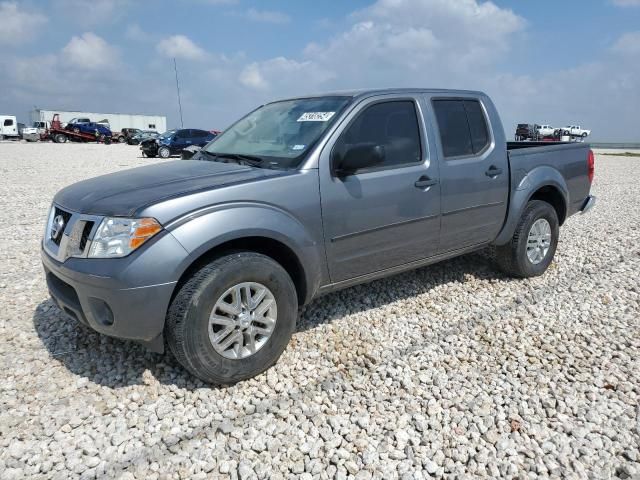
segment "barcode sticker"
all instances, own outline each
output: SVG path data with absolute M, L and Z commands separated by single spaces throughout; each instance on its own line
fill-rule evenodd
M 332 118 L 335 112 L 305 112 L 298 118 L 297 122 L 316 121 L 325 122 Z

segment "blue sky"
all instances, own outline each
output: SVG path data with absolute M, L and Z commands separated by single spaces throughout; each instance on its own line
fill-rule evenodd
M 184 0 L 146 2 L 130 0 L 32 0 L 0 2 L 0 114 L 15 114 L 25 121 L 32 106 L 92 111 L 166 114 L 171 127 L 178 123 L 172 60 L 176 56 L 181 76 L 185 125 L 220 130 L 251 108 L 267 100 L 308 92 L 361 87 L 414 86 L 482 89 L 491 95 L 501 112 L 508 135 L 517 122 L 549 123 L 558 126 L 576 122 L 594 130 L 593 140 L 640 141 L 640 0 L 538 1 L 422 0 L 330 0 L 318 1 Z

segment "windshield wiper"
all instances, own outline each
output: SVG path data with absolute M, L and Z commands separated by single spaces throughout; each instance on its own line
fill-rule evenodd
M 264 161 L 264 159 L 260 157 L 251 155 L 231 153 L 220 153 L 210 152 L 204 149 L 200 151 L 214 158 L 218 158 L 234 160 L 239 163 L 243 163 L 247 164 L 251 166 L 261 167 Z

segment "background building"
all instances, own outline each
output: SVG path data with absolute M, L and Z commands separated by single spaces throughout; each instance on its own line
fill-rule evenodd
M 60 114 L 60 121 L 65 123 L 76 117 L 88 118 L 94 122 L 100 122 L 107 120 L 113 132 L 119 131 L 123 128 L 137 128 L 147 130 L 154 130 L 161 133 L 167 131 L 166 120 L 166 116 L 156 115 L 147 115 L 112 113 L 104 113 L 73 111 L 36 109 L 30 112 L 30 120 L 31 124 L 37 121 L 51 121 L 55 113 Z

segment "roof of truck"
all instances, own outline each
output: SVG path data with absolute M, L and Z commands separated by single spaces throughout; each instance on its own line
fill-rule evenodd
M 482 92 L 478 91 L 449 89 L 425 88 L 383 88 L 379 89 L 358 89 L 335 91 L 326 92 L 303 95 L 279 99 L 283 100 L 336 96 L 358 97 L 362 98 L 372 96 L 390 94 L 415 93 L 433 93 L 451 95 L 468 95 L 481 96 L 486 95 Z

